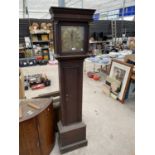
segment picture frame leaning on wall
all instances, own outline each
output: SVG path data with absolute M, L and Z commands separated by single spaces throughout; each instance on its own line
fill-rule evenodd
M 121 87 L 120 91 L 118 95 L 118 100 L 122 103 L 124 103 L 126 93 L 130 83 L 132 73 L 133 65 L 126 63 L 125 62 L 114 59 L 113 59 L 111 63 L 109 75 L 109 77 L 112 77 L 116 79 L 116 80 L 120 80 L 121 82 Z

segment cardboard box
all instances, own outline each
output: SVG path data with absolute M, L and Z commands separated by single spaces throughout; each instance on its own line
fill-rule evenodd
M 49 39 L 48 40 L 48 35 L 43 35 L 41 37 L 43 42 L 44 41 L 48 41 Z
M 110 86 L 106 84 L 103 84 L 103 93 L 109 96 L 110 96 Z

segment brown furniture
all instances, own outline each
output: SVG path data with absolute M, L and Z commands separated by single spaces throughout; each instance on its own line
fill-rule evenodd
M 57 132 L 58 131 L 57 124 L 60 119 L 60 91 L 56 91 L 52 92 L 43 94 L 41 94 L 34 98 L 52 98 L 53 102 L 52 101 L 53 106 L 53 110 L 54 124 L 54 131 Z
M 20 117 L 19 122 L 19 155 L 49 155 L 54 145 L 54 136 L 53 117 L 53 111 L 52 100 L 50 99 L 28 99 L 26 100 L 20 100 L 20 113 L 22 110 L 22 117 Z M 29 106 L 28 105 L 27 103 L 32 103 L 40 107 L 40 109 L 36 109 Z
M 25 94 L 24 81 L 24 76 L 22 71 L 21 70 L 20 68 L 19 70 L 19 99 L 24 99 L 25 98 Z
M 135 64 L 135 54 L 131 54 L 133 55 L 129 55 L 125 56 L 124 61 L 124 62 L 128 63 L 129 62 L 133 62 Z M 135 81 L 135 66 L 134 66 L 132 70 L 131 80 Z
M 50 7 L 50 11 L 52 18 L 54 29 L 54 45 L 56 53 L 55 54 L 56 59 L 59 61 L 59 73 L 60 95 L 60 120 L 58 123 L 59 145 L 60 150 L 61 154 L 75 149 L 87 145 L 86 134 L 86 125 L 82 121 L 82 105 L 83 73 L 83 62 L 85 58 L 89 56 L 88 47 L 89 26 L 89 22 L 92 20 L 92 16 L 95 10 L 86 9 L 64 8 L 54 7 Z
M 132 55 L 126 55 L 124 59 L 124 62 L 128 63 L 126 62 L 130 61 L 135 62 L 135 54 L 130 54 Z

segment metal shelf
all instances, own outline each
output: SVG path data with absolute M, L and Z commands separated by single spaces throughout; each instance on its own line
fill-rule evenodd
M 33 41 L 34 44 L 39 43 L 49 43 L 49 39 L 48 41 L 39 40 L 37 41 Z

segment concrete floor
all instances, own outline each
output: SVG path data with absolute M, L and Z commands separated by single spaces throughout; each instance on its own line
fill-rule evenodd
M 102 91 L 102 85 L 103 81 L 95 81 L 90 79 L 86 76 L 86 72 L 84 72 L 83 93 L 83 120 L 87 126 L 87 134 L 88 146 L 75 150 L 65 154 L 68 155 L 134 155 L 135 151 L 135 100 L 134 95 L 131 95 L 128 100 L 126 100 L 125 104 L 121 104 L 121 103 L 105 95 Z M 45 73 L 52 81 L 52 85 L 46 88 L 38 90 L 30 90 L 26 91 L 26 97 L 29 98 L 34 97 L 38 95 L 43 93 L 50 92 L 58 90 L 59 86 L 58 77 L 58 69 L 57 65 L 48 65 L 44 66 L 40 66 L 28 67 L 22 68 L 24 75 L 30 74 Z M 54 147 L 50 155 L 60 155 L 57 140 Z M 87 65 L 89 71 L 93 67 Z

